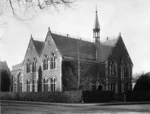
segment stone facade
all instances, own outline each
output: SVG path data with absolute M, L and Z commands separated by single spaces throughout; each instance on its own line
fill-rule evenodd
M 13 83 L 12 81 L 12 91 L 15 92 L 21 92 L 22 90 L 23 76 L 23 64 L 21 63 L 13 66 L 12 67 L 12 72 L 11 70 L 12 79 Z
M 103 42 L 100 41 L 100 27 L 99 25 L 97 11 L 96 12 L 96 18 L 95 27 L 93 30 L 93 37 L 95 40 L 95 42 L 90 42 L 72 38 L 67 35 L 65 36 L 52 33 L 50 29 L 48 30 L 46 38 L 44 42 L 34 40 L 32 36 L 31 37 L 22 65 L 20 72 L 21 72 L 22 90 L 23 92 L 52 91 L 61 91 L 79 89 L 86 90 L 113 91 L 120 94 L 126 91 L 130 91 L 132 88 L 132 70 L 133 64 L 131 60 L 127 50 L 124 44 L 121 34 L 115 39 L 107 39 L 107 41 Z

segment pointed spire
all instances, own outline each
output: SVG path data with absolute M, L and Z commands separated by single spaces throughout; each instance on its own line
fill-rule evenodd
M 31 39 L 33 39 L 32 34 L 31 35 Z
M 100 27 L 98 17 L 97 10 L 97 6 L 96 8 L 96 14 L 94 26 L 93 31 L 93 37 L 95 41 L 95 43 L 100 43 Z
M 95 31 L 99 31 L 100 30 L 100 26 L 97 13 L 97 6 L 96 8 L 96 14 L 94 26 L 93 30 Z

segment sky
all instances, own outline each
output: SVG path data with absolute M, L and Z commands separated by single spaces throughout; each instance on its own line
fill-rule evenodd
M 93 31 L 92 31 L 94 23 L 96 6 L 97 6 L 99 20 L 100 26 L 100 40 L 103 41 L 108 37 L 110 39 L 117 38 L 120 32 L 121 32 L 123 40 L 131 58 L 134 64 L 133 69 L 133 73 L 137 73 L 146 72 L 150 71 L 150 23 L 150 0 L 77 0 L 75 4 L 70 8 L 60 8 L 60 11 L 53 10 L 49 12 L 44 12 L 40 13 L 30 20 L 26 22 L 21 22 L 16 20 L 9 16 L 0 16 L 0 60 L 6 61 L 11 70 L 13 64 L 14 65 L 23 61 L 31 35 L 31 33 L 34 39 L 44 41 L 49 27 L 52 31 L 63 34 L 69 34 L 70 36 L 74 36 L 83 39 L 93 41 Z

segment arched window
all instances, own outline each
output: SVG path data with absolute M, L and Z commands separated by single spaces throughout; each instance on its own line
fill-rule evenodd
M 30 67 L 31 63 L 29 59 L 28 58 L 26 65 L 26 73 L 29 73 L 30 71 Z
M 37 61 L 36 58 L 34 58 L 32 64 L 32 72 L 36 72 L 36 65 Z
M 98 85 L 98 91 L 103 91 L 103 85 L 99 84 L 101 85 Z
M 49 91 L 48 90 L 48 80 L 49 79 L 45 78 L 43 79 L 44 91 L 45 92 Z
M 129 68 L 128 64 L 125 64 L 124 67 L 124 77 L 129 77 Z
M 51 89 L 51 91 L 56 91 L 56 78 L 54 77 L 50 79 Z
M 49 59 L 47 55 L 44 56 L 43 65 L 43 70 L 47 70 L 48 68 L 48 59 Z
M 32 92 L 35 92 L 35 80 L 32 80 Z
M 56 68 L 56 56 L 54 52 L 53 51 L 51 55 L 51 59 L 50 68 L 52 69 Z
M 110 74 L 110 76 L 116 76 L 117 74 L 117 66 L 116 62 L 112 61 L 110 64 L 109 68 Z
M 19 73 L 18 78 L 18 92 L 22 92 L 22 77 Z
M 27 86 L 26 89 L 27 92 L 30 92 L 30 87 L 31 81 L 29 80 L 27 80 L 26 85 Z

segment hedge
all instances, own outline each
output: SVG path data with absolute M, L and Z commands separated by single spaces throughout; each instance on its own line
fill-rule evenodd
M 68 103 L 78 103 L 82 102 L 82 101 L 86 103 L 89 102 L 110 102 L 114 100 L 114 93 L 109 91 L 101 91 L 103 92 L 95 91 L 89 91 L 73 90 L 75 91 L 71 91 L 55 92 L 22 92 L 18 93 L 8 92 L 2 92 L 0 95 L 0 99 L 5 100 L 11 100 L 28 101 L 32 101 L 47 102 L 51 102 Z
M 126 100 L 129 101 L 150 101 L 150 91 L 131 91 L 133 92 L 126 93 Z
M 114 92 L 110 91 L 83 91 L 83 101 L 87 103 L 102 102 L 109 102 L 114 101 L 115 96 Z
M 2 92 L 0 95 L 0 99 L 3 100 L 13 100 L 28 101 L 33 101 L 48 102 L 53 102 L 68 103 L 76 103 L 81 102 L 82 98 L 82 91 L 65 91 L 61 92 L 22 92 L 18 93 L 8 92 L 4 93 L 6 92 Z

